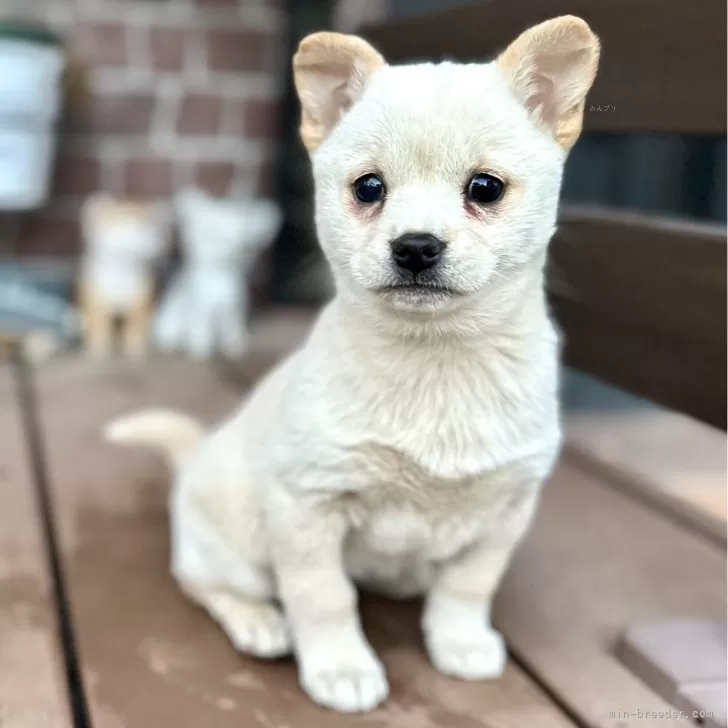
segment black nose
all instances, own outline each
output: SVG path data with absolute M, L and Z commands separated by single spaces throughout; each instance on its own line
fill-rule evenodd
M 446 244 L 435 236 L 425 233 L 408 233 L 401 236 L 392 242 L 392 257 L 398 268 L 406 270 L 415 275 L 436 265 L 442 257 Z

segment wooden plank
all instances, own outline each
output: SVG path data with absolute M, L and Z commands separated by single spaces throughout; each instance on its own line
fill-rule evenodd
M 28 465 L 28 453 L 22 430 L 14 380 L 8 363 L 0 361 L 0 725 L 10 728 L 33 728 L 40 726 L 51 728 L 71 728 L 64 682 L 64 662 L 57 633 L 54 603 L 34 484 Z
M 566 208 L 551 247 L 552 276 L 549 285 L 556 318 L 565 334 L 565 360 L 571 366 L 725 430 L 726 426 L 726 234 L 723 226 L 672 222 L 649 216 L 594 209 Z
M 728 500 L 726 467 L 727 449 L 725 433 L 686 416 L 664 410 L 638 409 L 603 412 L 578 412 L 568 414 L 565 420 L 566 446 L 572 460 L 608 484 L 616 487 L 674 518 L 725 548 L 727 535 Z
M 693 686 L 711 687 L 717 683 L 722 683 L 724 687 L 728 678 L 726 663 L 728 656 L 726 652 L 726 620 L 711 621 L 680 619 L 637 624 L 629 628 L 619 646 L 619 657 L 644 683 L 675 705 L 682 691 Z
M 567 411 L 564 424 L 567 440 L 570 445 L 587 453 L 610 469 L 617 468 L 633 474 L 652 488 L 668 492 L 681 501 L 693 506 L 724 527 L 728 518 L 728 493 L 725 488 L 728 477 L 728 444 L 724 432 L 684 415 L 663 409 L 639 408 L 604 410 L 592 409 Z
M 608 3 L 580 0 L 488 0 L 363 29 L 361 34 L 375 44 L 391 62 L 446 59 L 465 61 L 490 59 L 527 27 L 558 15 L 571 14 L 583 17 L 600 38 L 603 50 L 599 74 L 588 100 L 585 128 L 592 131 L 722 134 L 726 131 L 726 4 L 720 0 L 689 2 L 682 0 L 613 0 Z
M 631 471 L 623 465 L 608 463 L 590 450 L 567 442 L 565 450 L 571 461 L 592 474 L 607 485 L 618 489 L 631 497 L 641 500 L 649 507 L 680 523 L 685 527 L 694 530 L 717 545 L 725 547 L 728 536 L 725 521 L 716 518 L 687 499 L 663 487 L 661 483 L 657 483 Z
M 691 725 L 686 721 L 669 717 L 674 708 L 648 688 L 616 656 L 617 645 L 626 629 L 637 623 L 678 617 L 688 619 L 726 619 L 726 551 L 600 480 L 566 458 L 547 486 L 533 529 L 518 552 L 495 603 L 494 619 L 517 657 L 567 706 L 583 725 L 592 728 L 637 728 Z
M 522 728 L 565 728 L 573 725 L 515 664 L 510 663 L 503 679 L 485 683 L 467 683 L 442 678 L 429 666 L 420 643 L 418 605 L 364 600 L 365 626 L 388 668 L 393 692 L 386 706 L 369 715 L 347 717 L 315 707 L 300 691 L 292 662 L 265 663 L 239 655 L 208 616 L 183 598 L 168 572 L 167 470 L 152 454 L 111 447 L 100 442 L 100 429 L 108 419 L 146 405 L 177 407 L 212 421 L 228 413 L 240 400 L 239 378 L 222 379 L 217 371 L 178 361 L 158 360 L 140 370 L 121 363 L 102 368 L 81 362 L 60 363 L 44 370 L 39 382 L 42 416 L 46 431 L 53 492 L 57 503 L 57 522 L 93 725 L 120 728 L 155 726 L 237 728 L 241 726 L 341 728 L 347 725 L 376 728 L 408 726 L 427 728 Z
M 680 692 L 677 702 L 678 706 L 699 720 L 698 724 L 707 728 L 726 728 L 728 721 L 728 687 L 725 680 L 709 685 L 695 685 L 685 686 Z

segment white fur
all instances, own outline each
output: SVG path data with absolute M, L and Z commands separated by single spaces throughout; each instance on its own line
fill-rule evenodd
M 337 295 L 322 313 L 306 343 L 260 383 L 235 416 L 193 447 L 177 473 L 173 503 L 173 571 L 187 593 L 207 608 L 241 649 L 264 657 L 295 650 L 302 686 L 316 702 L 341 711 L 369 711 L 387 696 L 386 673 L 359 626 L 353 580 L 395 595 L 426 594 L 422 627 L 433 664 L 447 674 L 471 680 L 499 676 L 507 659 L 501 636 L 490 626 L 490 603 L 502 575 L 535 510 L 540 488 L 559 451 L 560 433 L 557 399 L 558 338 L 547 314 L 542 283 L 546 248 L 553 229 L 565 152 L 519 103 L 496 64 L 464 66 L 447 64 L 381 68 L 372 75 L 363 94 L 313 153 L 318 231 L 337 283 Z M 408 231 L 431 232 L 449 241 L 443 275 L 460 296 L 377 292 L 392 279 L 389 241 Z M 467 212 L 461 196 L 469 175 L 481 168 L 494 170 L 510 182 L 508 195 L 500 206 L 475 217 Z M 363 213 L 351 200 L 350 183 L 372 169 L 386 177 L 389 195 L 378 215 Z M 126 428 L 127 441 L 145 441 L 143 431 Z
M 260 251 L 269 245 L 280 224 L 280 212 L 274 203 L 267 201 L 237 201 L 212 198 L 200 190 L 189 189 L 178 195 L 177 206 L 184 256 L 183 266 L 173 281 L 160 307 L 155 324 L 155 342 L 162 350 L 181 350 L 196 358 L 207 359 L 218 353 L 231 358 L 240 356 L 248 345 L 246 276 Z
M 169 216 L 166 206 L 161 204 L 141 209 L 138 213 L 122 214 L 115 212 L 117 201 L 103 193 L 97 193 L 86 199 L 81 212 L 81 228 L 86 245 L 85 254 L 82 261 L 82 277 L 112 313 L 125 314 L 130 312 L 149 288 L 154 272 L 154 267 L 166 251 L 169 243 Z

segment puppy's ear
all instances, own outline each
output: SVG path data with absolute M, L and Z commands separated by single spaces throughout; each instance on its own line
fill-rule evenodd
M 599 57 L 599 41 L 584 20 L 573 16 L 561 16 L 537 25 L 522 33 L 497 60 L 497 65 L 505 75 L 511 88 L 535 121 L 547 127 L 562 148 L 568 151 L 576 141 L 582 128 L 585 97 L 595 78 Z
M 384 59 L 372 46 L 357 36 L 328 32 L 320 32 L 308 36 L 301 42 L 293 60 L 294 80 L 302 108 L 301 137 L 309 152 L 313 152 L 328 135 L 341 118 L 361 96 L 371 74 L 386 64 Z

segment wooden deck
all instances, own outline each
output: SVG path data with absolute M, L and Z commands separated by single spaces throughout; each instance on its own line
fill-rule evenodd
M 578 458 L 566 456 L 547 488 L 534 529 L 517 556 L 497 599 L 495 618 L 513 654 L 503 678 L 487 683 L 460 683 L 440 676 L 427 664 L 418 633 L 417 605 L 364 599 L 365 626 L 388 669 L 392 686 L 391 700 L 374 714 L 346 717 L 314 706 L 299 690 L 292 661 L 264 663 L 237 654 L 213 622 L 180 594 L 169 574 L 166 500 L 169 478 L 164 465 L 151 454 L 114 448 L 101 442 L 100 429 L 110 417 L 149 405 L 182 408 L 212 423 L 231 411 L 258 372 L 301 337 L 297 329 L 277 328 L 278 340 L 244 368 L 226 369 L 158 358 L 139 368 L 121 363 L 103 365 L 68 359 L 47 365 L 28 382 L 25 371 L 0 364 L 0 727 L 157 728 L 163 727 L 362 728 L 619 728 L 695 725 L 690 720 L 640 717 L 637 712 L 666 714 L 675 709 L 619 662 L 616 648 L 626 627 L 661 618 L 723 619 L 726 612 L 726 565 L 723 547 L 710 537 L 632 495 Z

